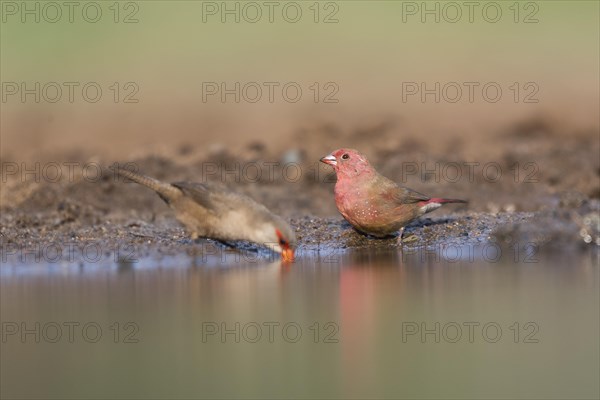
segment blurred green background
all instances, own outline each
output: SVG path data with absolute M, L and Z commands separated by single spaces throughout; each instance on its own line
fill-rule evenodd
M 501 14 L 493 24 L 496 9 L 487 2 L 476 3 L 469 23 L 469 8 L 462 3 L 373 1 L 295 2 L 303 14 L 295 24 L 285 20 L 294 17 L 294 8 L 283 2 L 277 3 L 270 23 L 268 8 L 263 3 L 182 1 L 98 2 L 102 15 L 95 24 L 84 19 L 94 18 L 96 9 L 83 2 L 74 10 L 72 23 L 65 5 L 58 23 L 50 23 L 56 12 L 41 2 L 3 2 L 1 40 L 1 81 L 21 83 L 78 82 L 73 104 L 68 101 L 66 89 L 58 103 L 34 102 L 30 95 L 23 103 L 18 94 L 8 96 L 2 104 L 2 154 L 37 157 L 44 151 L 83 150 L 93 154 L 127 156 L 134 150 L 160 151 L 182 142 L 202 144 L 218 142 L 232 147 L 256 138 L 278 148 L 288 146 L 293 133 L 322 124 L 334 124 L 343 130 L 383 120 L 401 121 L 395 129 L 403 137 L 418 136 L 432 143 L 451 137 L 463 137 L 476 150 L 490 133 L 516 121 L 536 116 L 550 118 L 567 133 L 597 128 L 599 101 L 599 3 L 595 1 L 497 2 Z M 235 103 L 230 95 L 224 104 L 216 94 L 203 103 L 202 82 L 226 82 L 231 88 L 235 82 L 297 82 L 304 91 L 298 103 L 285 102 L 279 90 L 271 104 L 264 90 L 261 101 Z M 497 82 L 504 92 L 497 103 L 486 102 L 478 88 L 473 102 L 468 102 L 466 87 L 459 102 L 420 100 L 418 94 L 403 101 L 402 82 L 424 82 L 429 86 L 451 82 Z M 97 104 L 84 101 L 80 89 L 86 82 L 97 82 L 104 92 Z M 327 82 L 335 83 L 337 103 L 323 103 Z M 535 103 L 522 102 L 530 91 L 522 88 L 528 81 L 536 84 Z M 32 8 L 38 3 L 40 23 L 34 23 L 35 14 L 22 15 L 25 6 Z M 314 101 L 310 85 L 319 83 L 319 102 Z M 516 104 L 510 87 L 516 81 L 520 88 Z M 256 23 L 248 22 L 254 17 L 257 3 L 263 15 Z M 124 103 L 125 96 L 135 90 L 136 103 Z M 235 14 L 220 15 L 225 8 L 238 9 L 239 24 Z M 117 104 L 111 87 L 116 81 L 120 89 Z M 439 10 L 437 14 L 422 14 L 425 7 Z M 455 5 L 460 5 L 461 17 L 457 19 Z

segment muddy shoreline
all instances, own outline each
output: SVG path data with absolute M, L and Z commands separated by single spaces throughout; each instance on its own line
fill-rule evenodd
M 599 223 L 600 203 L 600 166 L 597 158 L 599 143 L 594 135 L 563 140 L 565 146 L 558 147 L 542 135 L 529 134 L 515 146 L 496 149 L 499 156 L 476 159 L 477 163 L 459 153 L 431 154 L 416 141 L 407 142 L 395 149 L 369 149 L 368 154 L 383 174 L 414 189 L 433 196 L 460 197 L 470 200 L 468 205 L 448 205 L 422 218 L 407 227 L 404 241 L 400 246 L 395 238 L 379 240 L 357 234 L 336 211 L 332 192 L 335 179 L 329 168 L 316 162 L 320 150 L 298 147 L 282 152 L 271 151 L 262 143 L 250 143 L 243 152 L 234 154 L 218 147 L 196 157 L 193 148 L 179 147 L 177 161 L 167 157 L 149 156 L 127 161 L 144 173 L 166 181 L 194 180 L 219 180 L 253 197 L 290 221 L 299 239 L 299 256 L 325 252 L 367 248 L 431 248 L 437 246 L 476 246 L 484 243 L 537 245 L 556 250 L 587 251 L 600 245 Z M 115 178 L 107 167 L 114 161 L 88 158 L 77 160 L 79 166 L 88 165 L 88 169 L 74 167 L 71 174 L 53 182 L 43 172 L 44 164 L 27 174 L 28 165 L 3 158 L 3 188 L 1 197 L 0 242 L 3 263 L 32 262 L 26 258 L 65 261 L 64 251 L 70 249 L 69 262 L 81 261 L 84 248 L 92 246 L 105 256 L 117 254 L 128 248 L 139 258 L 183 254 L 212 254 L 218 252 L 247 252 L 264 256 L 264 251 L 250 244 L 238 243 L 233 247 L 205 239 L 191 241 L 166 205 L 152 191 Z M 53 162 L 63 168 L 68 156 Z M 492 169 L 503 172 L 503 176 L 491 175 Z

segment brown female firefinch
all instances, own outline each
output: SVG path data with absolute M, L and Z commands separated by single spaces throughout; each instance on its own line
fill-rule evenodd
M 177 219 L 188 229 L 194 239 L 200 237 L 210 238 L 225 242 L 242 240 L 256 243 L 269 248 L 273 251 L 280 254 L 284 261 L 293 261 L 296 238 L 291 226 L 280 217 L 272 213 L 263 205 L 244 195 L 232 191 L 218 184 L 208 183 L 179 182 L 170 184 L 120 168 L 114 168 L 117 174 L 147 187 L 153 190 L 175 211 Z
M 363 233 L 377 237 L 384 237 L 398 233 L 400 239 L 405 226 L 417 218 L 440 207 L 446 203 L 467 203 L 463 200 L 439 198 L 431 198 L 423 194 L 399 185 L 378 173 L 370 164 L 364 155 L 353 149 L 339 149 L 319 160 L 333 167 L 337 177 L 337 181 L 334 189 L 336 205 L 340 213 L 354 228 Z

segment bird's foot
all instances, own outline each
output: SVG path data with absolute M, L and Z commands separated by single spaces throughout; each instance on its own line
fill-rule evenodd
M 405 243 L 410 243 L 418 240 L 418 238 L 415 234 L 411 234 L 404 236 L 404 227 L 399 230 L 399 232 L 397 238 L 397 244 L 400 246 Z
M 400 240 L 402 244 L 403 243 L 411 243 L 417 241 L 418 239 L 417 235 L 413 234 L 409 234 Z

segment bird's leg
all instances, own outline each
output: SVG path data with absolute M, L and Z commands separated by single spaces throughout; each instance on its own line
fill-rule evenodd
M 402 245 L 402 239 L 404 231 L 405 228 L 403 226 L 398 232 L 397 240 L 397 244 L 400 245 Z
M 232 249 L 236 249 L 236 246 L 232 243 L 225 241 L 217 239 L 212 239 L 217 243 L 218 243 L 227 248 Z
M 197 243 L 201 242 L 201 239 L 209 239 L 225 247 L 230 248 L 235 248 L 237 247 L 233 244 L 219 239 L 213 238 L 208 238 L 204 236 L 200 236 L 198 232 L 196 231 L 192 231 L 191 233 L 190 231 L 190 236 L 191 240 Z
M 404 230 L 405 228 L 404 227 L 400 229 L 398 239 L 398 244 L 401 245 L 405 243 L 408 243 L 413 242 L 418 240 L 418 236 L 414 234 L 410 234 L 406 236 L 402 235 L 404 234 Z

